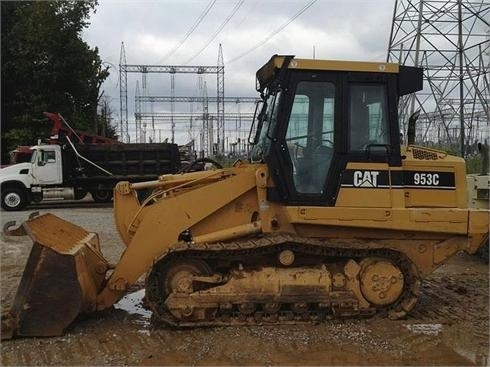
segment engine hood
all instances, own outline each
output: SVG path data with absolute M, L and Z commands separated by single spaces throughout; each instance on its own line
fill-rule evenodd
M 30 177 L 30 173 L 32 173 L 31 163 L 27 162 L 23 162 L 25 163 L 21 163 L 5 167 L 0 169 L 0 179 L 3 181 L 10 178 L 13 179 L 17 176 Z

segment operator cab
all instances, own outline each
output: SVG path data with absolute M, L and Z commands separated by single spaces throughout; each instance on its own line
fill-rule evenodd
M 339 189 L 342 175 L 348 162 L 384 162 L 391 166 L 401 166 L 399 127 L 397 109 L 399 96 L 422 89 L 422 69 L 387 63 L 376 63 L 296 59 L 291 56 L 274 56 L 257 73 L 257 90 L 261 93 L 262 103 L 257 105 L 256 116 L 251 131 L 251 142 L 254 146 L 251 153 L 251 161 L 267 163 L 276 186 L 269 189 L 268 199 L 294 205 L 335 205 L 336 195 Z

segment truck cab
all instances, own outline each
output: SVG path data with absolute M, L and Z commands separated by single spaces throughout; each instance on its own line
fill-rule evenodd
M 33 154 L 31 160 L 32 167 L 33 185 L 39 185 L 60 184 L 63 182 L 62 169 L 62 158 L 60 146 L 56 145 L 32 146 Z
M 38 145 L 30 148 L 32 152 L 30 162 L 19 163 L 5 168 L 0 169 L 1 201 L 2 208 L 7 211 L 20 210 L 31 201 L 41 201 L 43 197 L 41 186 L 58 185 L 62 184 L 63 180 L 62 161 L 61 148 L 57 145 Z

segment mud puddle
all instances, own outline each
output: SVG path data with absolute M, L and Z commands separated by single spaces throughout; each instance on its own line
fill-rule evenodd
M 405 336 L 407 345 L 421 344 L 425 344 L 428 348 L 425 358 L 431 359 L 440 355 L 449 364 L 457 364 L 456 362 L 466 365 L 481 365 L 486 366 L 488 362 L 488 336 L 480 335 L 470 328 L 464 325 L 460 324 L 453 325 L 449 324 L 432 323 L 415 323 L 402 325 L 412 336 Z M 431 346 L 437 346 L 437 349 L 432 350 Z
M 151 315 L 151 311 L 146 309 L 143 304 L 143 299 L 145 295 L 145 289 L 141 289 L 123 297 L 119 302 L 114 305 L 115 309 L 119 309 L 127 312 L 128 314 L 140 316 L 142 320 L 146 320 L 149 325 L 149 322 Z
M 287 326 L 221 327 L 217 328 L 177 330 L 161 328 L 156 330 L 151 323 L 151 312 L 143 307 L 144 290 L 142 289 L 125 296 L 115 307 L 121 317 L 130 317 L 134 330 L 140 335 L 156 340 L 166 340 L 164 349 L 152 351 L 136 363 L 143 365 L 183 365 L 323 365 L 469 365 L 487 365 L 488 357 L 488 342 L 483 334 L 479 336 L 469 332 L 463 324 L 450 324 L 439 322 L 398 321 L 376 320 L 355 320 L 335 321 L 317 325 Z
M 144 307 L 143 299 L 145 295 L 145 289 L 141 289 L 123 297 L 119 302 L 114 305 L 114 309 L 126 312 L 131 317 L 139 333 L 147 335 L 150 335 L 151 323 L 151 311 Z
M 2 365 L 202 365 L 421 365 L 486 365 L 488 354 L 488 340 L 477 334 L 473 323 L 450 323 L 438 320 L 434 322 L 418 319 L 400 321 L 378 320 L 338 320 L 316 325 L 297 325 L 225 327 L 185 329 L 154 328 L 150 321 L 149 312 L 143 308 L 141 302 L 144 292 L 140 290 L 127 296 L 119 302 L 114 310 L 104 315 L 86 320 L 69 329 L 65 336 L 57 338 L 25 339 L 2 342 Z

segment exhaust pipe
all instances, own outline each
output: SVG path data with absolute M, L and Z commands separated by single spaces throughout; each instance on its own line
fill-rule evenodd
M 407 145 L 411 145 L 415 144 L 416 128 L 416 122 L 419 117 L 421 111 L 420 110 L 415 111 L 409 118 L 407 133 Z

